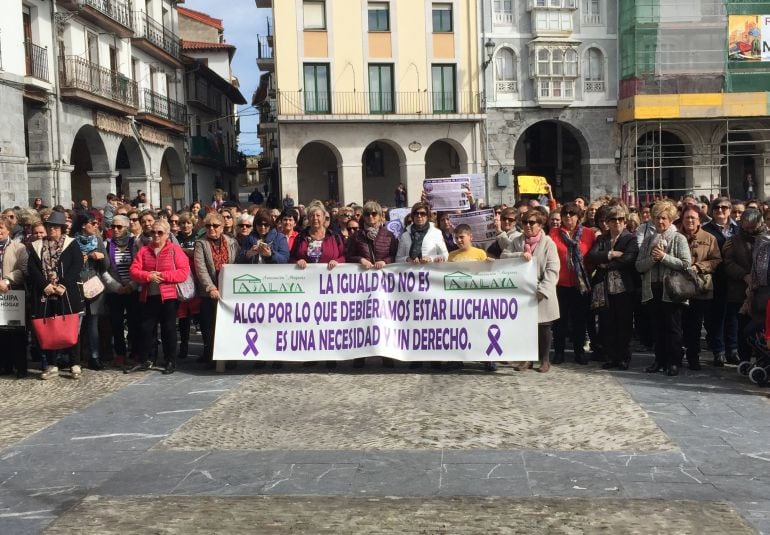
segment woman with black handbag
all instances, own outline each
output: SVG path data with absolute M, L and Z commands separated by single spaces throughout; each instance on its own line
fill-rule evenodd
M 635 290 L 635 264 L 639 250 L 635 235 L 629 232 L 625 227 L 626 210 L 622 205 L 606 206 L 604 215 L 608 230 L 599 236 L 585 259 L 597 267 L 592 283 L 593 291 L 602 292 L 605 297 L 605 306 L 599 310 L 601 325 L 602 343 L 607 361 L 603 365 L 603 369 L 613 369 L 628 370 L 631 356 L 630 345 L 633 328 L 633 314 Z
M 699 278 L 701 287 L 705 286 L 706 281 L 710 282 L 715 271 L 722 261 L 722 257 L 715 236 L 700 228 L 700 213 L 697 208 L 690 206 L 685 208 L 681 216 L 682 233 L 687 239 L 692 259 L 691 276 Z M 701 335 L 705 310 L 713 296 L 713 286 L 709 284 L 711 290 L 706 289 L 689 299 L 689 306 L 684 308 L 682 317 L 684 346 L 686 347 L 686 356 L 690 370 L 696 371 L 701 369 L 699 358 Z M 723 364 L 719 357 L 715 355 L 715 365 L 719 366 Z
M 682 310 L 686 302 L 674 299 L 664 284 L 665 279 L 676 272 L 683 272 L 690 266 L 691 260 L 690 250 L 686 238 L 678 232 L 673 223 L 678 214 L 677 208 L 671 201 L 663 200 L 655 203 L 652 208 L 652 221 L 655 226 L 656 232 L 644 238 L 636 263 L 636 268 L 642 276 L 642 302 L 647 305 L 655 338 L 655 361 L 644 371 L 651 373 L 666 371 L 669 376 L 678 376 L 682 355 Z
M 36 319 L 68 315 L 78 315 L 84 310 L 78 287 L 83 263 L 83 256 L 74 239 L 65 235 L 67 224 L 65 213 L 53 211 L 45 222 L 46 238 L 31 243 L 31 252 L 28 265 L 30 285 Z M 52 334 L 50 327 L 34 327 L 42 350 L 41 379 L 46 380 L 59 376 L 59 366 L 69 367 L 73 379 L 79 379 L 82 372 L 80 361 L 77 333 L 79 322 L 74 320 L 75 335 L 73 344 L 69 347 L 67 360 L 55 350 L 44 348 L 51 345 L 44 338 L 49 334 L 62 335 L 72 334 L 60 331 Z M 66 323 L 68 329 L 73 328 L 73 321 Z

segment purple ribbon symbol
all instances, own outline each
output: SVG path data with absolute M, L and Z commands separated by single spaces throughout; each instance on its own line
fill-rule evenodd
M 495 323 L 488 328 L 487 334 L 490 344 L 486 350 L 486 355 L 489 356 L 493 350 L 497 352 L 498 356 L 502 355 L 503 351 L 501 347 L 498 343 L 501 335 L 501 331 L 499 327 Z
M 245 338 L 246 339 L 247 346 L 242 353 L 244 357 L 251 353 L 255 356 L 259 356 L 259 352 L 256 346 L 256 343 L 258 339 L 258 333 L 256 329 L 252 328 L 247 331 Z

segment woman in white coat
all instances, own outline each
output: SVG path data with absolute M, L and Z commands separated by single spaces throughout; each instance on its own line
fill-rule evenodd
M 515 238 L 507 249 L 502 251 L 501 258 L 522 258 L 527 261 L 536 258 L 538 275 L 537 289 L 538 311 L 538 355 L 540 363 L 539 372 L 546 373 L 550 368 L 549 356 L 552 342 L 551 323 L 559 318 L 560 314 L 556 291 L 560 268 L 560 264 L 556 246 L 553 240 L 542 230 L 548 218 L 540 209 L 529 209 L 521 218 L 522 235 Z M 516 367 L 516 371 L 524 371 L 531 367 L 531 363 L 527 361 Z
M 412 222 L 401 235 L 396 256 L 396 263 L 404 262 L 421 264 L 447 261 L 448 253 L 441 230 L 430 222 L 431 209 L 429 204 L 424 202 L 418 202 L 412 208 L 411 212 Z

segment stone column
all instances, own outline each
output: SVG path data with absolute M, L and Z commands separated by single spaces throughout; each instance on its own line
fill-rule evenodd
M 764 200 L 770 191 L 770 151 L 768 152 L 764 152 L 757 158 L 755 158 L 755 175 L 754 177 L 757 190 L 755 193 L 756 197 Z
M 299 201 L 298 186 L 298 165 L 281 165 L 280 172 L 280 190 L 276 196 L 279 206 L 286 193 L 291 193 L 293 198 L 295 199 L 295 203 Z
M 151 183 L 152 177 L 145 175 L 135 175 L 133 176 L 127 176 L 123 177 L 124 182 L 127 186 L 128 190 L 127 199 L 131 200 L 135 198 L 138 190 L 144 191 L 147 195 L 148 203 L 151 203 Z
M 414 160 L 401 164 L 401 175 L 404 179 L 407 190 L 407 206 L 411 206 L 420 201 L 423 188 L 423 183 L 425 179 L 425 161 Z
M 709 198 L 713 195 L 719 195 L 721 180 L 721 170 L 719 166 L 720 158 L 720 154 L 698 154 L 693 157 L 692 180 L 691 186 L 688 182 L 689 189 L 698 197 L 704 195 Z
M 352 202 L 359 204 L 363 204 L 363 175 L 361 162 L 347 165 L 342 164 L 338 165 L 340 204 L 346 205 Z
M 29 202 L 27 198 L 27 158 L 23 156 L 6 155 L 0 154 L 0 205 L 2 209 L 11 208 L 15 206 L 26 207 Z
M 119 173 L 115 171 L 89 171 L 88 174 L 91 184 L 91 201 L 92 207 L 96 208 L 103 207 L 106 203 L 106 198 L 109 193 L 115 193 L 116 179 Z

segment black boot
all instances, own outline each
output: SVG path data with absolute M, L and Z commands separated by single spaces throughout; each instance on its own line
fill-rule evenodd
M 714 353 L 714 357 L 713 364 L 714 367 L 724 367 L 725 363 L 725 357 L 723 353 Z
M 89 359 L 88 368 L 92 370 L 99 371 L 103 370 L 105 367 L 104 365 L 98 357 L 93 357 Z
M 564 363 L 564 352 L 562 351 L 555 351 L 553 359 L 552 358 L 551 363 L 556 365 Z
M 164 371 L 163 369 L 162 374 L 167 375 L 173 374 L 175 371 L 176 366 L 174 362 L 168 362 L 165 366 Z
M 735 351 L 729 351 L 726 355 L 726 363 L 732 365 L 736 365 L 740 363 L 740 359 Z

